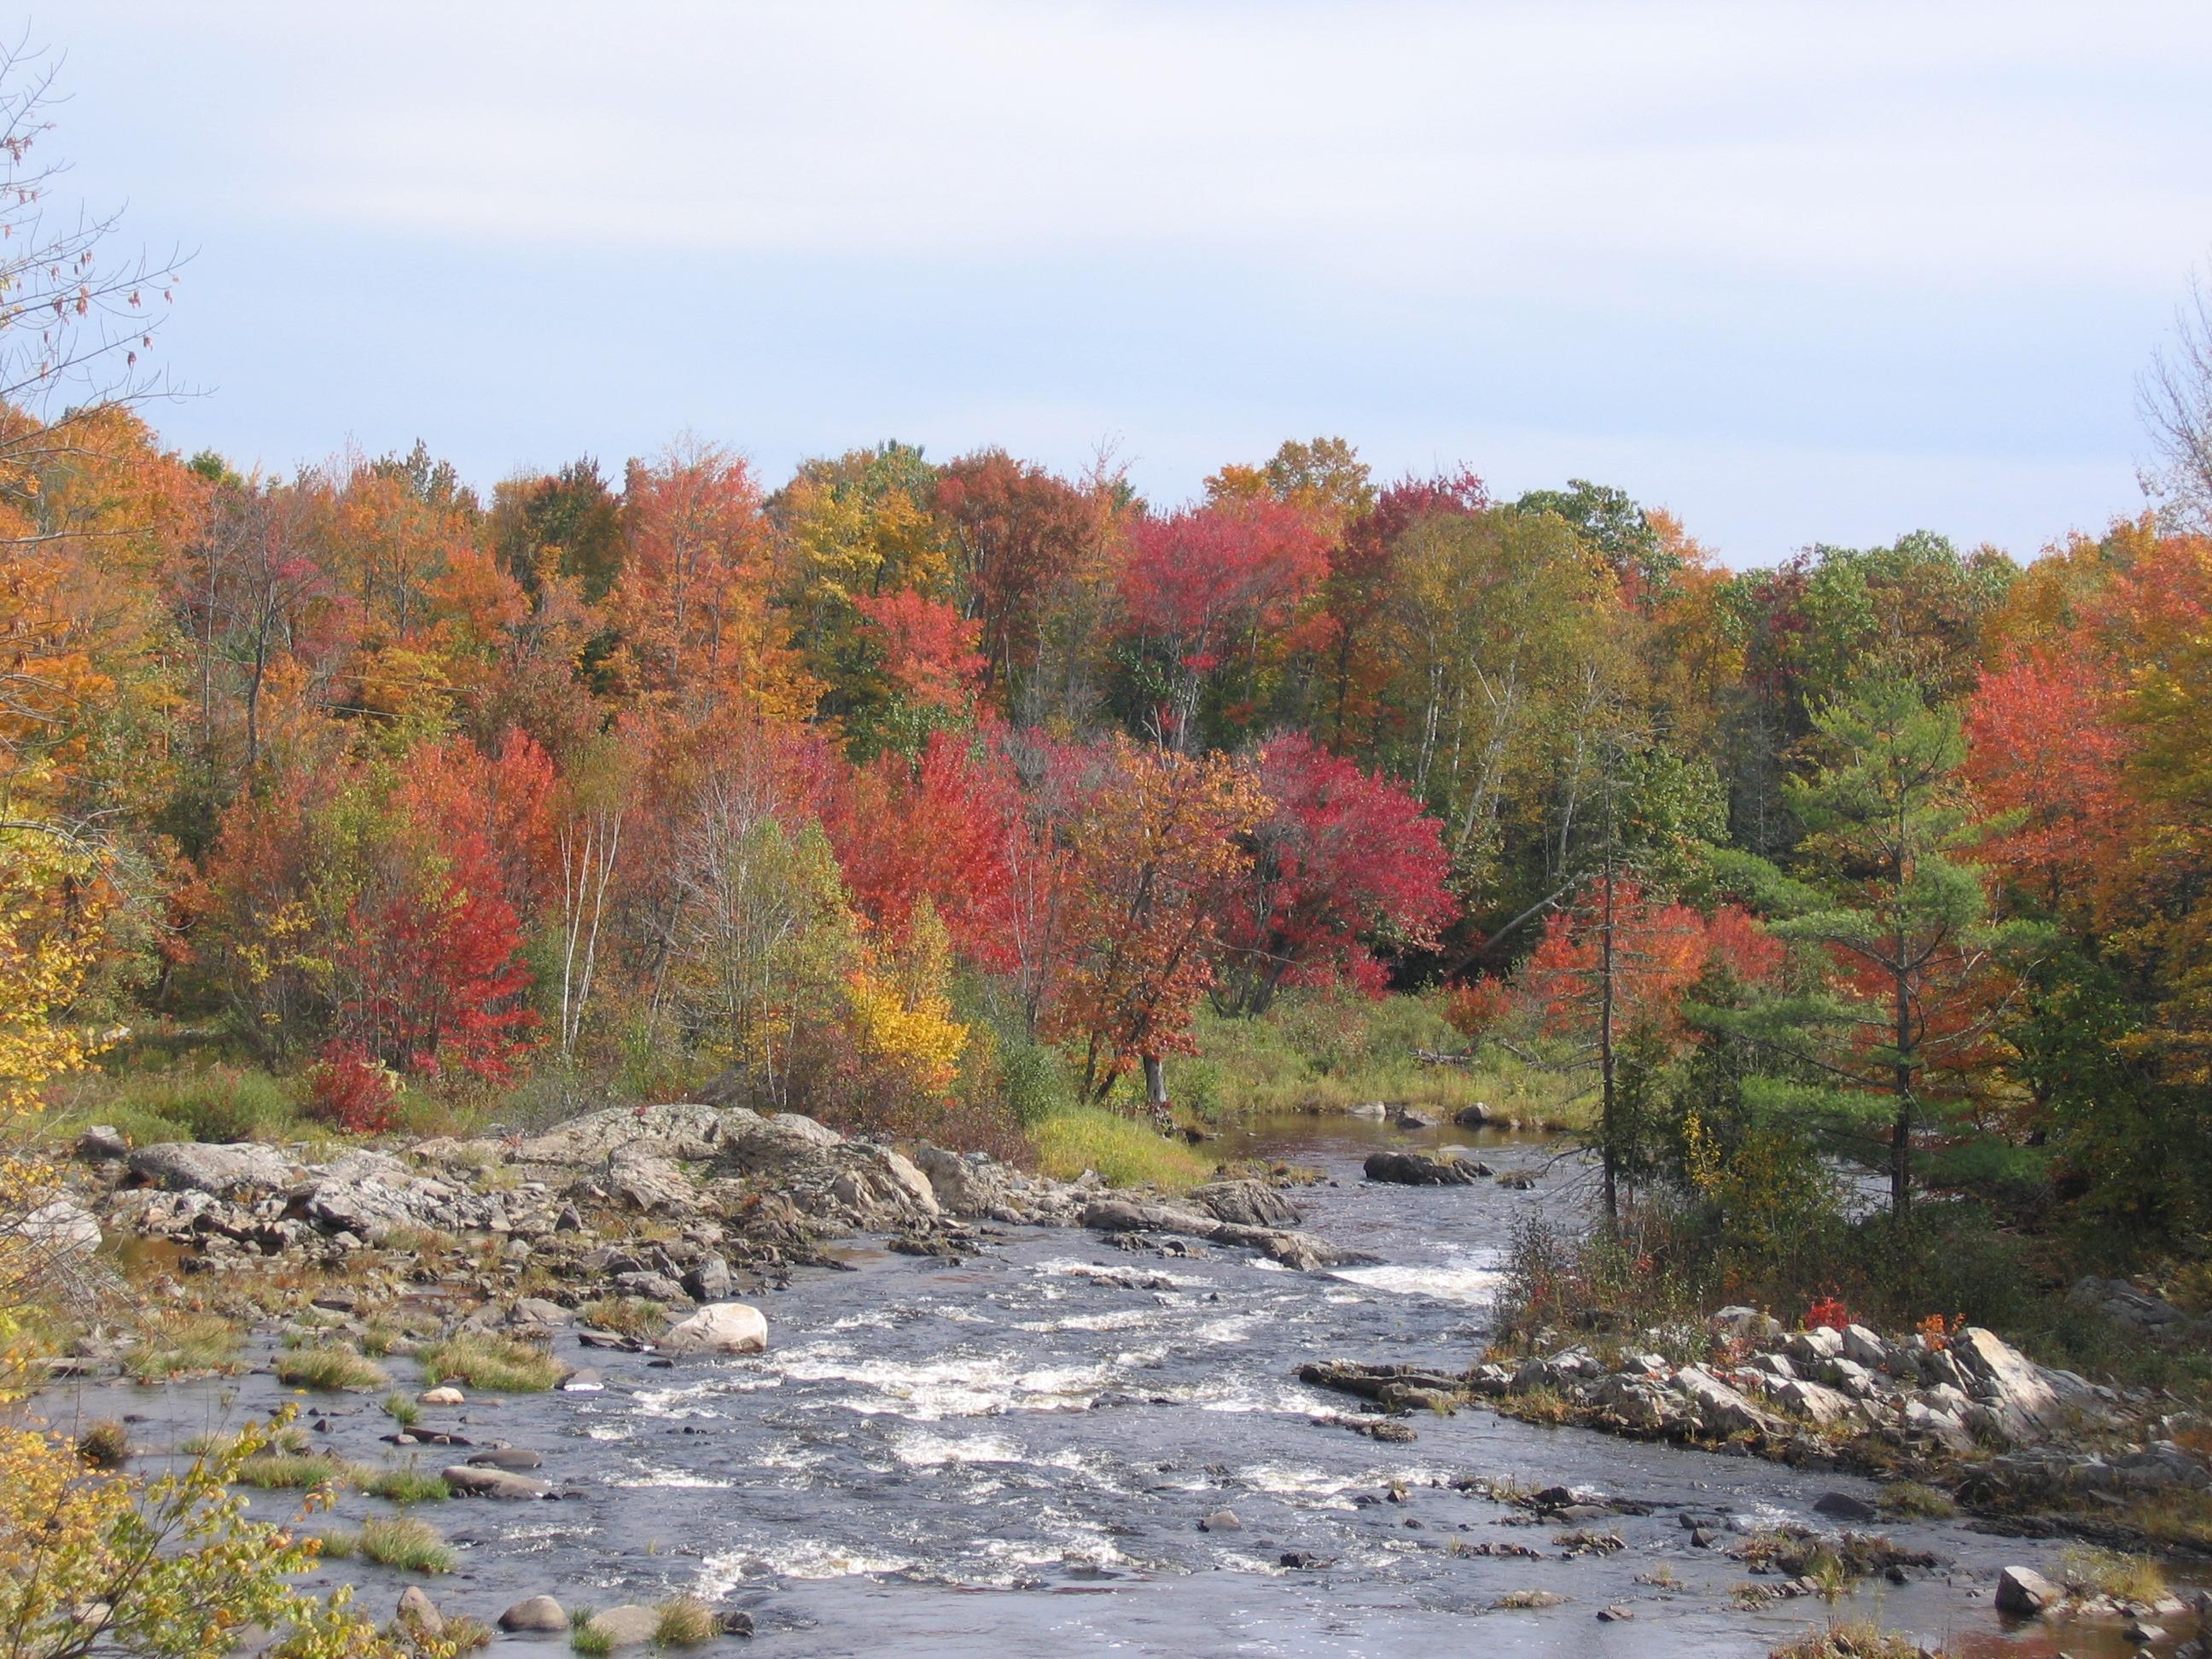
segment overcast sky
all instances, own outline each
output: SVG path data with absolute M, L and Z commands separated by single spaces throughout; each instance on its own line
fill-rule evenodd
M 1261 459 L 1284 437 L 1342 433 L 1383 476 L 1469 463 L 1502 494 L 1589 476 L 1670 507 L 1734 563 L 1765 562 L 1814 540 L 1864 545 L 1921 526 L 2021 554 L 2141 507 L 2132 383 L 2212 237 L 2212 6 L 2186 4 L 1395 3 L 1390 0 L 960 0 L 876 6 L 832 0 L 323 5 L 73 0 L 33 11 L 28 35 L 66 55 L 53 151 L 76 161 L 68 187 L 100 208 L 127 203 L 130 239 L 196 249 L 161 356 L 205 395 L 155 411 L 171 442 L 271 466 L 426 441 L 479 483 L 591 452 L 613 470 L 687 428 L 744 449 L 773 481 L 804 456 L 898 436 L 941 459 L 989 441 L 1071 470 L 1111 444 L 1155 501 L 1182 498 L 1224 460 Z

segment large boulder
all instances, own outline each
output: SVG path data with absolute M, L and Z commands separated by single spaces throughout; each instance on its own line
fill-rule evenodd
M 843 1137 L 811 1117 L 793 1112 L 765 1116 L 743 1108 L 731 1108 L 721 1115 L 720 1142 L 713 1152 L 717 1173 L 738 1175 L 763 1173 L 821 1160 L 844 1142 Z
M 568 1615 L 554 1596 L 538 1594 L 513 1605 L 500 1615 L 497 1623 L 500 1629 L 511 1633 L 564 1633 L 571 1628 Z
M 2000 1576 L 1994 1601 L 1998 1613 L 2018 1618 L 2037 1617 L 2063 1600 L 2063 1591 L 2042 1575 L 2025 1566 L 2008 1566 Z
M 1245 1225 L 1275 1229 L 1295 1228 L 1304 1218 L 1279 1189 L 1264 1182 L 1246 1179 L 1218 1182 L 1194 1188 L 1187 1196 L 1219 1220 Z
M 414 1172 L 398 1158 L 380 1152 L 356 1149 L 309 1175 L 307 1188 L 299 1204 L 300 1212 L 316 1227 L 330 1234 L 346 1232 L 372 1242 L 396 1230 L 425 1229 L 441 1231 L 504 1231 L 507 1224 L 504 1206 L 499 1196 Z
M 619 1147 L 609 1155 L 604 1185 L 608 1196 L 617 1205 L 642 1213 L 678 1217 L 695 1215 L 702 1201 L 699 1188 L 680 1165 L 651 1142 Z
M 597 1613 L 589 1619 L 584 1629 L 602 1642 L 605 1649 L 619 1650 L 651 1644 L 657 1641 L 660 1615 L 655 1607 L 635 1604 L 623 1604 Z
M 672 1326 L 658 1344 L 663 1352 L 673 1355 L 708 1353 L 744 1354 L 765 1352 L 768 1345 L 768 1329 L 764 1316 L 756 1308 L 742 1303 L 723 1303 L 709 1306 Z
M 2018 1443 L 2057 1432 L 2065 1427 L 2070 1407 L 2080 1404 L 2087 1390 L 2038 1367 L 1987 1328 L 1969 1326 L 1952 1340 L 1948 1351 L 1968 1380 L 1970 1393 L 1992 1414 L 1996 1425 L 2008 1438 Z
M 1368 1181 L 1418 1186 L 1469 1185 L 1493 1173 L 1487 1165 L 1462 1157 L 1449 1149 L 1437 1153 L 1411 1151 L 1376 1152 L 1367 1157 L 1363 1169 Z
M 1771 1431 L 1778 1426 L 1771 1415 L 1754 1407 L 1746 1396 L 1698 1365 L 1682 1367 L 1671 1380 L 1671 1387 L 1683 1397 L 1701 1426 L 1710 1433 L 1728 1434 L 1747 1430 Z
M 102 1241 L 101 1229 L 93 1215 L 70 1199 L 57 1199 L 34 1208 L 0 1229 L 0 1232 L 19 1237 L 36 1250 L 51 1256 L 66 1257 L 87 1255 L 98 1249 Z
M 728 1118 L 754 1115 L 723 1112 L 714 1107 L 689 1102 L 639 1107 L 610 1107 L 582 1115 L 544 1134 L 524 1141 L 514 1152 L 514 1162 L 579 1167 L 603 1166 L 619 1148 L 641 1148 L 683 1163 L 713 1158 L 723 1146 Z
M 544 1483 L 518 1473 L 489 1467 L 464 1464 L 447 1467 L 441 1471 L 441 1478 L 455 1495 L 509 1501 L 520 1501 L 542 1498 L 549 1495 L 552 1489 Z
M 217 1145 L 178 1142 L 143 1146 L 131 1152 L 127 1166 L 132 1176 L 173 1191 L 195 1191 L 226 1198 L 246 1191 L 283 1188 L 295 1180 L 298 1168 L 277 1149 L 259 1144 Z
M 1012 1197 L 1006 1167 L 981 1153 L 963 1155 L 930 1145 L 919 1146 L 914 1162 L 926 1175 L 940 1209 L 956 1216 L 969 1218 L 994 1215 L 1010 1207 Z

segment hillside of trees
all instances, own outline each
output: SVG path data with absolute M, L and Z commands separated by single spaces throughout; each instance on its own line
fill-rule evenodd
M 2202 1254 L 2212 1206 L 2212 554 L 2182 475 L 2168 513 L 2065 538 L 2028 562 L 1927 533 L 1730 569 L 1670 515 L 1589 481 L 1505 498 L 1472 471 L 1386 480 L 1333 436 L 1224 464 L 1189 503 L 1144 501 L 1109 459 L 1071 477 L 994 447 L 940 459 L 890 441 L 763 477 L 737 450 L 690 435 L 615 467 L 587 457 L 478 492 L 423 446 L 273 475 L 165 448 L 135 366 L 160 272 L 100 264 L 96 235 L 58 251 L 30 222 L 9 283 L 9 392 L 0 453 L 0 1073 L 11 1108 L 34 1111 L 82 1067 L 244 1066 L 335 1128 L 374 1133 L 445 1102 L 489 1120 L 679 1092 L 1021 1155 L 1041 1116 L 1100 1107 L 1167 1126 L 1196 1022 L 1265 1021 L 1300 996 L 1419 993 L 1457 1028 L 1448 1064 L 1493 1054 L 1584 1077 L 1603 1206 L 1615 1216 L 1663 1190 L 1778 1255 L 1769 1209 L 1825 1170 L 1864 1168 L 1894 1219 L 1938 1197 L 2113 1260 Z M 62 369 L 129 362 L 71 403 Z M 2187 375 L 2164 380 L 2175 431 L 2191 430 Z

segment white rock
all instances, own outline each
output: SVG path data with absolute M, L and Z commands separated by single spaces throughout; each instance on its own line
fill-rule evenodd
M 669 1354 L 714 1353 L 739 1354 L 763 1352 L 769 1345 L 765 1316 L 756 1308 L 738 1302 L 712 1304 L 671 1327 L 658 1346 Z

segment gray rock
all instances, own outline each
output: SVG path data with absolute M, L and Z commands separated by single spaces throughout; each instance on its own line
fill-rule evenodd
M 1730 1433 L 1747 1429 L 1770 1431 L 1778 1426 L 1771 1417 L 1753 1407 L 1745 1396 L 1698 1366 L 1686 1366 L 1677 1371 L 1671 1381 L 1674 1389 L 1686 1400 L 1701 1425 L 1710 1432 Z
M 2000 1576 L 1995 1598 L 1996 1611 L 2011 1616 L 2024 1618 L 2038 1616 L 2059 1602 L 2063 1595 L 2058 1587 L 2033 1570 L 2021 1566 L 2008 1566 Z
M 548 1495 L 552 1489 L 542 1482 L 507 1470 L 464 1464 L 448 1467 L 441 1472 L 441 1477 L 456 1495 L 510 1501 L 541 1498 Z
M 59 1198 L 33 1209 L 0 1228 L 0 1233 L 20 1237 L 36 1250 L 54 1257 L 87 1255 L 99 1249 L 103 1236 L 98 1222 L 91 1213 L 69 1199 Z
M 127 1158 L 131 1149 L 128 1138 L 112 1126 L 94 1125 L 82 1131 L 76 1142 L 75 1153 L 81 1159 L 93 1162 L 118 1160 Z
M 676 1162 L 696 1162 L 714 1157 L 724 1146 L 729 1119 L 739 1116 L 752 1120 L 753 1114 L 726 1113 L 708 1105 L 684 1103 L 634 1108 L 616 1106 L 586 1113 L 544 1134 L 523 1141 L 512 1155 L 514 1163 L 602 1169 L 618 1150 L 641 1150 Z
M 616 1291 L 625 1297 L 640 1297 L 665 1304 L 684 1303 L 690 1299 L 681 1284 L 663 1273 L 647 1271 L 634 1271 L 615 1274 L 612 1283 Z
M 1257 1180 L 1238 1180 L 1198 1187 L 1186 1195 L 1219 1220 L 1246 1225 L 1275 1229 L 1295 1228 L 1304 1218 L 1278 1188 Z
M 538 1451 L 523 1448 L 495 1448 L 471 1454 L 465 1461 L 471 1467 L 494 1468 L 515 1472 L 534 1469 L 541 1467 L 544 1460 Z
M 687 1270 L 683 1278 L 682 1288 L 692 1298 L 702 1303 L 714 1303 L 728 1300 L 736 1287 L 734 1276 L 727 1261 L 718 1255 L 709 1255 Z
M 611 1647 L 617 1649 L 650 1644 L 656 1639 L 659 1619 L 658 1609 L 636 1604 L 624 1604 L 597 1613 L 588 1622 L 586 1629 L 603 1638 Z
M 963 1155 L 927 1144 L 917 1150 L 915 1161 L 928 1179 L 938 1203 L 947 1212 L 962 1217 L 986 1216 L 1007 1206 L 1012 1197 L 1006 1169 L 982 1154 Z
M 1816 1500 L 1813 1506 L 1815 1513 L 1855 1524 L 1872 1523 L 1880 1518 L 1880 1511 L 1875 1504 L 1854 1495 L 1839 1492 L 1830 1492 Z
M 541 1297 L 525 1297 L 517 1301 L 512 1310 L 509 1323 L 549 1328 L 562 1327 L 573 1322 L 574 1312 L 556 1303 Z
M 619 1146 L 609 1155 L 604 1176 L 598 1177 L 611 1200 L 617 1206 L 644 1213 L 685 1218 L 697 1213 L 702 1200 L 698 1187 L 675 1160 L 649 1144 Z
M 395 1618 L 402 1626 L 432 1640 L 443 1638 L 446 1630 L 446 1620 L 424 1591 L 418 1587 L 410 1586 L 402 1592 L 398 1601 Z
M 568 1614 L 554 1597 L 540 1594 L 513 1605 L 497 1618 L 498 1628 L 511 1633 L 556 1633 L 567 1632 L 570 1626 Z
M 1169 1205 L 1117 1198 L 1097 1200 L 1085 1206 L 1080 1218 L 1083 1226 L 1109 1233 L 1153 1231 L 1180 1235 L 1258 1250 L 1298 1271 L 1317 1271 L 1364 1259 L 1301 1232 L 1246 1226 Z
M 604 1391 L 605 1384 L 600 1373 L 592 1368 L 584 1367 L 573 1371 L 560 1383 L 560 1391 L 566 1393 L 597 1393 Z
M 714 1304 L 672 1326 L 658 1344 L 664 1352 L 672 1354 L 744 1354 L 765 1352 L 768 1345 L 768 1325 L 760 1310 L 748 1304 L 735 1302 Z
M 1364 1160 L 1364 1171 L 1367 1180 L 1381 1182 L 1419 1186 L 1469 1185 L 1492 1173 L 1488 1166 L 1448 1150 L 1437 1153 L 1417 1152 L 1377 1152 Z
M 252 1190 L 274 1190 L 289 1187 L 297 1173 L 296 1166 L 273 1147 L 252 1144 L 216 1146 L 180 1142 L 154 1145 L 132 1151 L 128 1158 L 129 1172 L 140 1179 L 173 1191 L 205 1193 L 220 1198 Z

